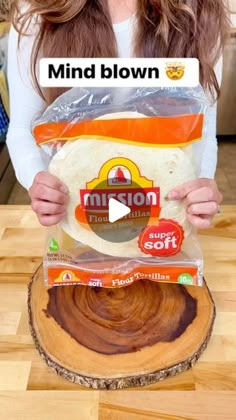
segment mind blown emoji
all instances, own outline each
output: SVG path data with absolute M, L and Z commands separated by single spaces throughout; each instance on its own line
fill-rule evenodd
M 174 64 L 168 63 L 166 69 L 166 73 L 169 79 L 174 80 L 178 80 L 182 79 L 185 73 L 185 67 L 180 63 L 172 63 Z

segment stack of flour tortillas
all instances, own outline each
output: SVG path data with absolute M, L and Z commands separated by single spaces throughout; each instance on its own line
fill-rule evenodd
M 137 238 L 130 241 L 118 243 L 114 243 L 105 240 L 96 235 L 91 229 L 87 229 L 75 219 L 75 209 L 80 203 L 80 197 L 78 191 L 85 188 L 87 182 L 91 180 L 96 179 L 101 168 L 108 160 L 115 158 L 125 158 L 130 160 L 136 164 L 143 176 L 153 181 L 155 187 L 160 187 L 160 203 L 161 209 L 160 218 L 171 219 L 175 220 L 183 227 L 185 240 L 191 232 L 191 226 L 187 219 L 185 201 L 172 201 L 166 200 L 167 195 L 173 188 L 190 180 L 196 179 L 193 163 L 190 158 L 189 147 L 187 152 L 180 148 L 171 147 L 167 148 L 163 147 L 147 147 L 94 138 L 92 139 L 81 139 L 77 141 L 68 141 L 52 159 L 49 167 L 49 171 L 63 182 L 69 188 L 69 203 L 67 209 L 67 218 L 60 224 L 64 231 L 76 240 L 104 254 L 120 257 L 125 255 L 128 257 L 149 257 L 143 254 L 139 247 Z M 144 118 L 144 115 L 132 112 L 127 112 L 123 113 L 114 113 L 100 117 L 99 119 Z

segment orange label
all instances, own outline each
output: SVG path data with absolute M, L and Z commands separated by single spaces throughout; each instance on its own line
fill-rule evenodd
M 196 266 L 170 266 L 167 265 L 163 266 L 145 266 L 136 268 L 128 274 L 104 273 L 96 273 L 93 271 L 83 271 L 82 269 L 63 266 L 59 267 L 48 267 L 48 285 L 69 285 L 78 284 L 93 287 L 97 287 L 118 288 L 128 286 L 139 280 L 148 280 L 156 282 L 176 283 L 192 285 L 198 285 L 197 280 L 197 274 L 198 270 Z
M 128 143 L 133 143 L 137 145 L 148 146 L 179 147 L 198 140 L 202 137 L 203 122 L 204 114 L 191 114 L 189 115 L 169 116 L 163 117 L 159 116 L 155 117 L 114 119 L 115 120 L 100 120 L 82 121 L 75 123 L 62 122 L 46 123 L 36 126 L 33 131 L 34 136 L 38 145 L 58 141 L 66 141 L 78 139 L 94 138 L 103 140 L 107 138 L 110 141 L 116 141 Z

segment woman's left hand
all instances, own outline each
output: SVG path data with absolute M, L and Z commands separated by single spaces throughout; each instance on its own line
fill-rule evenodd
M 172 200 L 186 200 L 188 212 L 187 217 L 190 223 L 196 227 L 201 229 L 208 228 L 211 226 L 213 218 L 219 211 L 219 205 L 222 201 L 223 197 L 218 188 L 215 180 L 206 178 L 200 178 L 200 179 L 188 182 L 181 185 L 175 188 L 168 193 L 167 199 Z

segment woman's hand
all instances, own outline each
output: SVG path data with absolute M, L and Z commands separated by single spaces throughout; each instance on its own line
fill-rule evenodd
M 181 200 L 185 199 L 187 204 L 188 214 L 187 216 L 190 223 L 196 227 L 202 229 L 210 227 L 214 216 L 218 213 L 219 209 L 219 205 L 222 201 L 223 197 L 218 188 L 215 180 L 206 178 L 200 178 L 200 179 L 188 182 L 182 185 L 175 188 L 168 194 L 167 198 L 170 200 Z
M 43 226 L 49 226 L 54 225 L 60 222 L 66 215 L 66 206 L 68 199 L 68 191 L 67 187 L 63 184 L 54 176 L 47 172 L 39 172 L 35 177 L 32 185 L 29 191 L 29 195 L 31 199 L 31 204 L 32 208 L 37 215 L 40 222 Z

